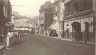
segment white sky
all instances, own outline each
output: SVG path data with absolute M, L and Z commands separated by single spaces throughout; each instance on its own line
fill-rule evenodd
M 53 0 L 10 0 L 12 5 L 13 5 L 12 7 L 13 11 L 19 12 L 20 15 L 30 16 L 31 17 L 40 15 L 39 14 L 39 10 L 40 6 L 46 2 L 47 1 L 52 1 L 53 3 Z M 15 5 L 17 5 L 17 6 L 13 6 Z

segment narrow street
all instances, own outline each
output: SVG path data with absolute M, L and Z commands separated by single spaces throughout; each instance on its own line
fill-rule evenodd
M 95 55 L 96 39 L 96 0 L 0 0 L 0 55 Z
M 72 42 L 64 41 L 60 40 L 47 37 L 43 35 L 38 35 L 40 34 L 37 35 L 27 34 L 23 36 L 21 37 L 23 37 L 21 41 L 19 41 L 12 47 L 6 50 L 4 50 L 2 54 L 0 54 L 1 55 L 95 55 L 95 47 L 90 45 L 86 45 L 73 43 Z

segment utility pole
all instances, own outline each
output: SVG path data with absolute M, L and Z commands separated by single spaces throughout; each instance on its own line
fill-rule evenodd
M 95 42 L 96 42 L 96 0 L 93 0 L 93 35 L 95 37 Z M 96 43 L 95 44 L 96 44 Z

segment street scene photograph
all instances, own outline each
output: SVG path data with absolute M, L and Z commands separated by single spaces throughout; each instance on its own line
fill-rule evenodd
M 96 0 L 0 0 L 0 55 L 96 55 Z

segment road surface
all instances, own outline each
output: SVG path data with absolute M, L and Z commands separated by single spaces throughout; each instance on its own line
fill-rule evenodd
M 6 50 L 3 50 L 3 51 L 1 55 L 95 55 L 95 47 L 91 45 L 86 45 L 73 43 L 69 41 L 66 41 L 62 40 L 64 41 L 56 39 L 47 37 L 47 36 L 36 34 L 38 35 L 27 34 L 23 36 L 21 37 L 23 37 L 22 40 L 18 41 L 14 46 Z

